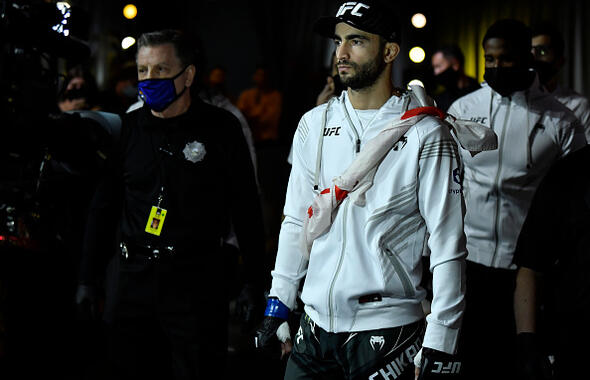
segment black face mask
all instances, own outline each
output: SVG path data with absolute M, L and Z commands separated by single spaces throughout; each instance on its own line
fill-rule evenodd
M 521 91 L 527 89 L 531 84 L 534 79 L 534 72 L 525 67 L 499 67 L 495 68 L 485 68 L 484 79 L 490 87 L 502 96 L 508 96 L 517 91 Z
M 547 62 L 543 61 L 534 61 L 533 67 L 539 76 L 539 79 L 542 84 L 546 84 L 548 82 L 554 77 L 557 72 L 552 63 Z
M 459 79 L 459 73 L 450 67 L 449 66 L 446 70 L 439 74 L 434 76 L 435 81 L 450 91 L 456 90 L 458 88 L 457 83 Z
M 65 91 L 65 92 L 62 97 L 65 100 L 72 100 L 76 99 L 87 98 L 89 94 L 88 90 L 84 87 L 80 87 L 82 88 L 75 88 Z

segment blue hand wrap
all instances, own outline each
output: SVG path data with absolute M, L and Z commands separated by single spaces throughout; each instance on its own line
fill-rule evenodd
M 273 297 L 268 299 L 266 309 L 264 315 L 267 316 L 276 317 L 284 320 L 288 320 L 289 312 L 289 308 L 281 302 L 278 298 Z

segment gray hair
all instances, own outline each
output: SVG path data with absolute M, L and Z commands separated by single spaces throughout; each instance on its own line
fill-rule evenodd
M 198 52 L 198 48 L 192 39 L 186 34 L 179 30 L 168 29 L 164 30 L 156 31 L 141 34 L 137 42 L 137 51 L 143 47 L 149 47 L 171 43 L 173 45 L 177 56 L 183 66 L 187 66 L 191 64 L 197 65 Z

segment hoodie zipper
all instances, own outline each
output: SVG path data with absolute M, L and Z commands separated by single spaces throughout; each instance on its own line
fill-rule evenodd
M 500 212 L 501 204 L 500 200 L 501 196 L 500 185 L 500 178 L 502 166 L 503 148 L 504 148 L 505 140 L 506 129 L 510 114 L 511 106 L 511 102 L 509 97 L 508 100 L 508 105 L 501 133 L 500 144 L 498 152 L 499 155 L 498 160 L 498 168 L 494 182 L 494 191 L 496 194 L 496 211 L 494 221 L 494 252 L 492 257 L 491 266 L 495 260 L 497 255 L 498 249 L 500 222 Z
M 346 230 L 348 210 L 350 202 L 349 201 L 350 198 L 347 197 L 343 202 L 340 207 L 342 207 L 342 239 L 343 243 L 341 247 L 340 255 L 337 266 L 330 285 L 328 297 L 328 314 L 330 323 L 330 327 L 329 331 L 334 331 L 334 297 L 333 295 L 335 284 L 339 275 L 344 260 L 344 256 L 346 251 L 346 243 L 347 241 Z
M 328 296 L 328 312 L 330 331 L 334 331 L 334 308 L 335 310 L 334 301 L 334 288 L 342 266 L 346 249 L 346 243 L 347 239 L 346 230 L 348 210 L 350 202 L 348 196 L 340 206 L 343 214 L 342 217 L 342 236 L 343 242 L 336 270 L 331 281 Z M 355 149 L 356 153 L 360 153 L 361 141 L 360 137 L 347 109 L 346 102 L 344 102 L 343 107 L 345 116 L 355 136 Z M 380 109 L 369 124 L 364 130 L 368 130 L 372 121 L 376 119 L 381 109 Z M 407 101 L 404 100 L 404 113 L 409 104 L 409 96 Z
M 343 221 L 342 226 L 342 241 L 343 241 L 337 267 L 330 284 L 328 299 L 328 315 L 330 323 L 329 322 L 330 327 L 329 331 L 334 331 L 334 296 L 333 294 L 335 285 L 341 269 L 346 249 L 346 243 L 347 239 L 346 234 L 346 221 L 348 212 L 349 202 L 348 203 L 349 198 L 347 197 L 340 206 L 343 214 L 342 217 Z M 361 142 L 360 137 L 358 133 L 347 109 L 346 101 L 345 103 L 344 101 L 343 108 L 345 116 L 355 136 L 355 152 L 359 154 Z

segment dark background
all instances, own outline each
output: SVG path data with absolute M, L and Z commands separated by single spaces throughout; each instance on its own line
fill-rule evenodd
M 132 20 L 124 19 L 122 12 L 124 5 L 132 1 L 106 1 L 72 0 L 72 4 L 88 13 L 87 40 L 91 49 L 90 62 L 101 90 L 108 88 L 122 67 L 134 64 L 135 46 L 123 52 L 119 44 L 125 36 L 138 37 L 142 32 L 171 27 L 189 30 L 200 38 L 206 58 L 205 70 L 219 63 L 227 68 L 229 92 L 237 97 L 242 90 L 252 86 L 251 76 L 257 64 L 267 64 L 274 70 L 276 83 L 285 95 L 281 136 L 285 143 L 289 141 L 301 115 L 314 105 L 317 94 L 322 88 L 333 47 L 331 42 L 315 35 L 311 30 L 314 20 L 323 15 L 334 14 L 340 2 L 332 0 L 168 0 L 163 3 L 142 0 L 134 2 L 138 9 L 138 16 Z M 525 0 L 521 1 L 499 0 L 487 2 L 458 0 L 439 2 L 391 1 L 400 11 L 401 28 L 403 33 L 402 52 L 396 61 L 393 78 L 396 85 L 402 87 L 411 79 L 420 78 L 425 82 L 430 72 L 430 54 L 435 46 L 446 43 L 457 43 L 466 55 L 466 73 L 483 81 L 483 52 L 481 40 L 487 28 L 497 19 L 507 17 L 516 18 L 530 25 L 543 20 L 550 20 L 561 30 L 566 41 L 566 64 L 561 74 L 561 83 L 585 95 L 590 92 L 590 51 L 587 47 L 587 38 L 590 34 L 590 24 L 582 22 L 590 17 L 590 4 L 582 0 Z M 426 58 L 422 64 L 411 63 L 406 54 L 412 46 L 422 46 L 426 52 Z M 411 27 L 410 18 L 416 11 L 426 15 L 428 22 L 425 28 L 419 30 Z
M 141 33 L 164 28 L 183 28 L 199 38 L 205 58 L 200 68 L 202 73 L 218 63 L 227 68 L 229 92 L 236 98 L 242 90 L 253 86 L 251 77 L 257 65 L 266 64 L 273 70 L 276 86 L 283 94 L 283 111 L 280 126 L 280 139 L 270 152 L 273 160 L 259 172 L 265 191 L 263 197 L 272 210 L 267 220 L 268 254 L 276 253 L 276 241 L 289 166 L 286 161 L 293 133 L 301 116 L 315 105 L 316 97 L 324 85 L 333 49 L 332 42 L 312 34 L 312 23 L 320 16 L 334 14 L 340 2 L 331 0 L 238 1 L 228 0 L 198 0 L 134 1 L 139 13 L 134 20 L 124 19 L 122 9 L 129 1 L 72 0 L 71 38 L 56 40 L 49 29 L 47 6 L 42 13 L 40 5 L 55 6 L 49 2 L 29 0 L 12 1 L 0 0 L 0 159 L 0 379 L 24 379 L 46 377 L 81 379 L 101 378 L 105 342 L 99 325 L 77 319 L 73 300 L 76 284 L 77 240 L 83 227 L 80 205 L 86 204 L 94 178 L 58 177 L 44 178 L 38 191 L 39 166 L 47 152 L 47 143 L 78 141 L 71 132 L 47 119 L 46 115 L 52 108 L 67 69 L 79 63 L 89 66 L 106 101 L 103 110 L 111 111 L 114 86 L 121 77 L 135 77 L 135 45 L 126 51 L 121 48 L 121 40 L 127 36 L 138 38 Z M 530 25 L 544 20 L 552 20 L 565 36 L 567 62 L 560 75 L 561 84 L 571 87 L 586 96 L 590 95 L 590 52 L 588 48 L 590 4 L 582 0 L 498 0 L 487 2 L 452 0 L 436 3 L 421 1 L 391 1 L 399 8 L 402 33 L 402 52 L 395 62 L 393 79 L 396 86 L 404 88 L 411 79 L 421 79 L 430 92 L 430 56 L 435 46 L 446 43 L 457 43 L 465 53 L 467 74 L 483 80 L 483 54 L 481 40 L 487 28 L 498 18 L 516 18 Z M 239 339 L 234 341 L 234 372 L 244 374 L 261 366 L 253 357 L 241 356 Z M 411 63 L 407 53 L 412 46 L 422 46 L 427 58 L 420 64 Z M 416 11 L 425 14 L 429 23 L 419 31 L 411 26 L 410 18 Z M 27 232 L 21 242 L 8 242 L 5 232 L 15 228 L 9 223 L 20 223 L 16 230 Z M 232 324 L 233 339 L 242 333 Z
M 258 64 L 266 64 L 273 70 L 276 85 L 284 94 L 283 118 L 280 127 L 282 143 L 288 144 L 301 115 L 315 104 L 315 98 L 323 86 L 333 47 L 332 42 L 312 33 L 312 24 L 318 17 L 335 13 L 340 2 L 332 0 L 168 0 L 161 2 L 141 0 L 134 2 L 138 9 L 138 15 L 132 20 L 124 19 L 122 9 L 130 0 L 72 0 L 72 34 L 85 42 L 90 52 L 83 58 L 60 58 L 56 68 L 58 73 L 64 74 L 67 68 L 81 61 L 91 68 L 100 89 L 107 94 L 114 89 L 116 81 L 122 76 L 134 75 L 135 45 L 125 51 L 121 47 L 121 40 L 127 36 L 137 38 L 143 32 L 166 28 L 182 28 L 200 38 L 205 59 L 201 68 L 203 75 L 212 66 L 220 64 L 227 68 L 228 91 L 236 98 L 242 90 L 252 86 L 251 76 Z M 544 20 L 550 20 L 562 31 L 566 42 L 566 64 L 560 75 L 562 83 L 585 95 L 590 92 L 590 51 L 587 47 L 587 37 L 590 33 L 590 24 L 582 22 L 590 17 L 590 4 L 582 0 L 536 0 L 479 2 L 463 0 L 451 0 L 438 2 L 390 1 L 399 9 L 402 34 L 402 52 L 395 62 L 393 80 L 397 86 L 404 87 L 412 79 L 418 78 L 427 84 L 427 91 L 433 91 L 428 81 L 430 73 L 430 56 L 435 46 L 447 43 L 458 43 L 466 56 L 466 73 L 483 81 L 483 52 L 481 40 L 487 28 L 498 18 L 512 17 L 531 25 Z M 0 21 L 3 39 L 13 39 L 17 36 L 25 35 L 39 43 L 42 32 L 40 25 L 28 25 L 4 16 Z M 422 46 L 426 52 L 426 59 L 420 64 L 410 62 L 407 53 L 412 46 Z M 419 30 L 411 26 L 410 18 L 416 11 L 426 15 L 428 22 L 425 28 Z M 51 3 L 43 0 L 1 0 L 0 10 L 14 4 Z M 0 76 L 7 75 L 5 70 L 0 61 Z M 35 72 L 23 72 L 20 76 L 35 75 Z M 3 61 L 8 53 L 3 52 Z

